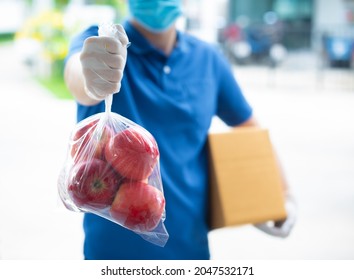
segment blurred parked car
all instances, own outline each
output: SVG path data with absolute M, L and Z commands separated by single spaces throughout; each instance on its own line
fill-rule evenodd
M 261 22 L 263 23 L 258 23 L 248 24 L 245 26 L 239 25 L 235 23 L 228 26 L 223 30 L 223 48 L 229 58 L 234 62 L 240 64 L 255 63 L 253 62 L 261 63 L 265 63 L 271 66 L 275 66 L 282 62 L 286 56 L 287 51 L 284 45 L 282 44 L 283 30 L 282 26 L 280 22 L 270 24 Z
M 325 33 L 323 36 L 323 46 L 325 63 L 331 67 L 343 67 L 347 68 L 354 67 L 354 33 L 348 32 L 332 32 L 330 33 Z

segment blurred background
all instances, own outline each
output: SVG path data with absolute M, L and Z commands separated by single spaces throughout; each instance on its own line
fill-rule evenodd
M 265 235 L 249 225 L 212 231 L 209 236 L 212 259 L 354 259 L 354 0 L 186 0 L 184 17 L 178 23 L 179 27 L 215 45 L 229 60 L 238 81 L 262 125 L 268 129 L 298 203 L 298 221 L 290 237 L 283 240 Z M 0 259 L 82 259 L 82 214 L 66 210 L 58 197 L 56 182 L 65 158 L 69 134 L 75 123 L 75 103 L 63 82 L 62 72 L 70 38 L 89 25 L 108 21 L 121 22 L 127 15 L 125 0 L 98 1 L 78 0 L 0 0 L 0 122 L 1 126 L 0 149 Z M 216 118 L 210 130 L 222 129 L 224 125 Z

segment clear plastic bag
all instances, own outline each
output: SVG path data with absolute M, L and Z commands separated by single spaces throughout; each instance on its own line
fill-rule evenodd
M 111 111 L 112 95 L 105 100 L 106 108 L 104 113 L 96 114 L 85 119 L 78 123 L 72 132 L 69 142 L 67 156 L 58 181 L 58 188 L 60 197 L 64 204 L 69 210 L 96 214 L 120 225 L 138 234 L 147 241 L 162 247 L 167 243 L 168 234 L 164 225 L 165 216 L 165 202 L 159 166 L 159 152 L 157 144 L 154 138 L 147 130 L 128 119 Z

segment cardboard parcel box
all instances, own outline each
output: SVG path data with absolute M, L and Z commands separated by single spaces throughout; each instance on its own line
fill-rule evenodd
M 271 220 L 279 220 L 286 217 L 281 182 L 281 178 L 276 159 L 269 137 L 267 130 L 258 128 L 239 128 L 226 132 L 209 134 L 210 187 L 210 225 L 211 229 L 239 225 L 260 223 Z

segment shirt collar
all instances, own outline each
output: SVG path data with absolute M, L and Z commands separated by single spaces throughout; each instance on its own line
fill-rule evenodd
M 124 24 L 124 28 L 127 34 L 129 40 L 131 44 L 129 47 L 129 51 L 130 51 L 141 54 L 145 54 L 149 52 L 154 51 L 154 47 L 137 31 L 131 23 L 127 20 Z
M 180 50 L 182 52 L 188 52 L 189 49 L 188 46 L 186 38 L 186 35 L 182 32 L 178 30 L 177 31 L 177 43 L 176 48 Z
M 131 42 L 131 45 L 129 46 L 129 50 L 136 53 L 141 54 L 146 54 L 150 52 L 154 52 L 158 51 L 155 47 L 150 44 L 147 39 L 144 38 L 138 30 L 136 30 L 134 26 L 127 20 L 124 23 L 124 27 L 130 42 Z M 181 31 L 177 30 L 177 44 L 174 50 L 174 51 L 179 50 L 183 52 L 187 52 L 188 50 L 188 45 L 186 41 L 186 39 L 184 35 Z

